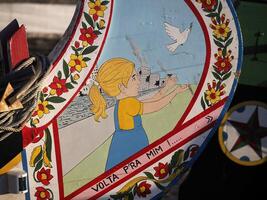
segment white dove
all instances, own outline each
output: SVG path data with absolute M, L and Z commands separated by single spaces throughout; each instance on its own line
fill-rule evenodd
M 189 34 L 191 31 L 193 23 L 190 23 L 190 26 L 187 28 L 182 32 L 181 32 L 179 28 L 171 25 L 165 22 L 164 25 L 165 25 L 165 29 L 166 33 L 170 36 L 170 38 L 174 40 L 175 42 L 171 44 L 167 45 L 167 49 L 171 52 L 173 53 L 178 47 L 178 46 L 182 45 L 187 41 Z

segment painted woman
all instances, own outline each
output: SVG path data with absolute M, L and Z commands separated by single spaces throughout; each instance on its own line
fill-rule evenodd
M 95 115 L 94 117 L 97 122 L 101 116 L 104 120 L 107 116 L 106 112 L 107 104 L 105 99 L 102 95 L 100 91 L 103 91 L 106 95 L 117 98 L 114 110 L 114 117 L 115 129 L 109 150 L 106 166 L 106 171 L 114 166 L 145 147 L 148 146 L 149 142 L 145 131 L 142 124 L 141 115 L 156 112 L 168 105 L 177 94 L 184 91 L 189 87 L 185 85 L 177 87 L 176 82 L 177 82 L 175 77 L 168 77 L 166 80 L 165 86 L 160 89 L 154 96 L 144 100 L 139 100 L 137 98 L 140 86 L 140 78 L 138 73 L 136 72 L 134 63 L 124 58 L 114 58 L 105 62 L 100 68 L 95 81 L 90 90 L 88 95 L 92 103 L 91 110 Z

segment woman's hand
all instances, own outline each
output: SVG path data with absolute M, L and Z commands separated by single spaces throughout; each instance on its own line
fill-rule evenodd
M 176 92 L 177 94 L 185 91 L 188 89 L 189 89 L 189 84 L 184 84 L 182 85 L 181 85 L 176 88 Z

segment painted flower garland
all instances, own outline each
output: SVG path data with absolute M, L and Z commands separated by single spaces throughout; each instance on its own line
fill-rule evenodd
M 66 101 L 62 94 L 68 93 L 70 90 L 74 89 L 77 84 L 77 80 L 80 78 L 80 74 L 84 68 L 88 67 L 87 62 L 91 60 L 90 56 L 99 46 L 95 44 L 95 41 L 102 33 L 105 28 L 105 24 L 104 15 L 108 5 L 110 1 L 94 0 L 90 0 L 88 4 L 89 9 L 87 14 L 85 11 L 83 14 L 85 20 L 82 22 L 82 26 L 80 29 L 80 33 L 79 40 L 74 42 L 74 43 L 71 47 L 73 52 L 70 56 L 68 60 L 63 59 L 62 69 L 57 72 L 57 75 L 55 75 L 52 82 L 40 92 L 39 99 L 37 107 L 32 116 L 30 123 L 32 127 L 35 127 L 43 116 L 49 114 L 51 110 L 55 109 L 54 105 L 61 103 Z
M 207 83 L 207 88 L 204 94 L 201 98 L 201 105 L 204 110 L 208 107 L 212 106 L 220 101 L 222 96 L 226 93 L 224 89 L 226 86 L 224 82 L 231 77 L 231 73 L 232 65 L 231 61 L 235 58 L 231 55 L 232 51 L 227 49 L 231 44 L 233 40 L 232 32 L 229 26 L 230 20 L 225 18 L 227 17 L 222 12 L 222 5 L 221 1 L 215 0 L 195 0 L 200 3 L 202 9 L 211 20 L 210 28 L 212 29 L 213 35 L 213 40 L 215 44 L 218 48 L 217 53 L 214 54 L 216 61 L 213 65 L 213 69 L 212 74 L 214 78 L 211 83 Z
M 52 190 L 47 187 L 50 185 L 50 181 L 53 179 L 53 175 L 51 175 L 52 161 L 51 157 L 52 149 L 52 141 L 51 134 L 48 128 L 46 129 L 45 130 L 45 139 L 43 144 L 38 146 L 37 146 L 32 150 L 30 158 L 29 165 L 32 168 L 34 168 L 33 173 L 33 178 L 35 182 L 41 184 L 41 186 L 36 187 L 35 196 L 37 200 L 42 199 L 49 199 L 49 200 L 53 199 L 53 194 Z M 42 137 L 37 138 L 33 143 L 35 143 L 39 142 L 42 138 Z
M 143 172 L 145 176 L 140 176 L 135 178 L 131 180 L 118 191 L 116 195 L 109 196 L 113 199 L 119 199 L 132 200 L 136 195 L 140 198 L 145 198 L 151 193 L 151 189 L 152 184 L 161 190 L 164 191 L 167 187 L 175 178 L 180 177 L 188 171 L 189 161 L 195 154 L 199 148 L 199 145 L 193 144 L 188 147 L 186 151 L 181 149 L 174 153 L 171 159 L 171 161 L 169 164 L 168 162 L 164 163 L 159 162 L 156 166 L 153 167 L 154 173 L 148 172 L 149 171 Z

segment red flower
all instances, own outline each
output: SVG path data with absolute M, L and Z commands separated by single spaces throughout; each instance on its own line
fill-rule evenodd
M 66 86 L 66 79 L 59 79 L 59 78 L 55 76 L 53 79 L 53 81 L 49 86 L 52 90 L 51 89 L 50 94 L 54 95 L 56 92 L 57 96 L 61 96 L 64 93 L 68 92 L 68 90 Z
M 50 169 L 45 169 L 44 167 L 39 171 L 37 173 L 37 177 L 38 181 L 42 182 L 41 183 L 45 185 L 49 185 L 50 183 L 50 181 L 53 177 L 50 172 Z
M 42 91 L 43 93 L 47 93 L 48 92 L 48 88 L 46 87 L 44 87 Z
M 168 163 L 162 164 L 164 163 L 158 163 L 160 164 L 156 167 L 154 167 L 155 172 L 156 171 L 154 175 L 154 176 L 160 178 L 158 179 L 162 179 L 165 178 L 168 174 L 169 170 Z
M 231 61 L 235 58 L 230 54 L 232 53 L 231 50 L 228 51 L 226 55 L 227 56 L 223 56 L 222 51 L 219 47 L 218 52 L 219 53 L 214 55 L 217 60 L 217 62 L 215 64 L 216 69 L 220 72 L 226 73 L 230 71 L 232 67 Z
M 202 4 L 202 9 L 204 9 L 210 11 L 211 11 L 216 4 L 217 4 L 217 0 L 197 0 L 197 2 Z
M 37 197 L 37 200 L 50 200 L 50 194 L 48 190 L 42 187 L 36 187 L 36 190 L 38 191 L 36 191 L 34 196 Z
M 94 32 L 93 28 L 91 27 L 87 28 L 81 28 L 80 30 L 81 34 L 79 38 L 82 41 L 90 44 L 91 45 L 92 45 L 94 41 L 97 37 L 97 36 Z M 85 44 L 84 46 L 86 46 Z
M 145 181 L 144 181 L 142 182 L 138 185 L 138 186 L 136 190 L 138 196 L 141 197 L 145 197 L 149 194 L 151 193 L 150 187 L 152 186 Z
M 79 48 L 80 44 L 78 41 L 77 42 L 76 40 L 74 44 L 75 48 Z

